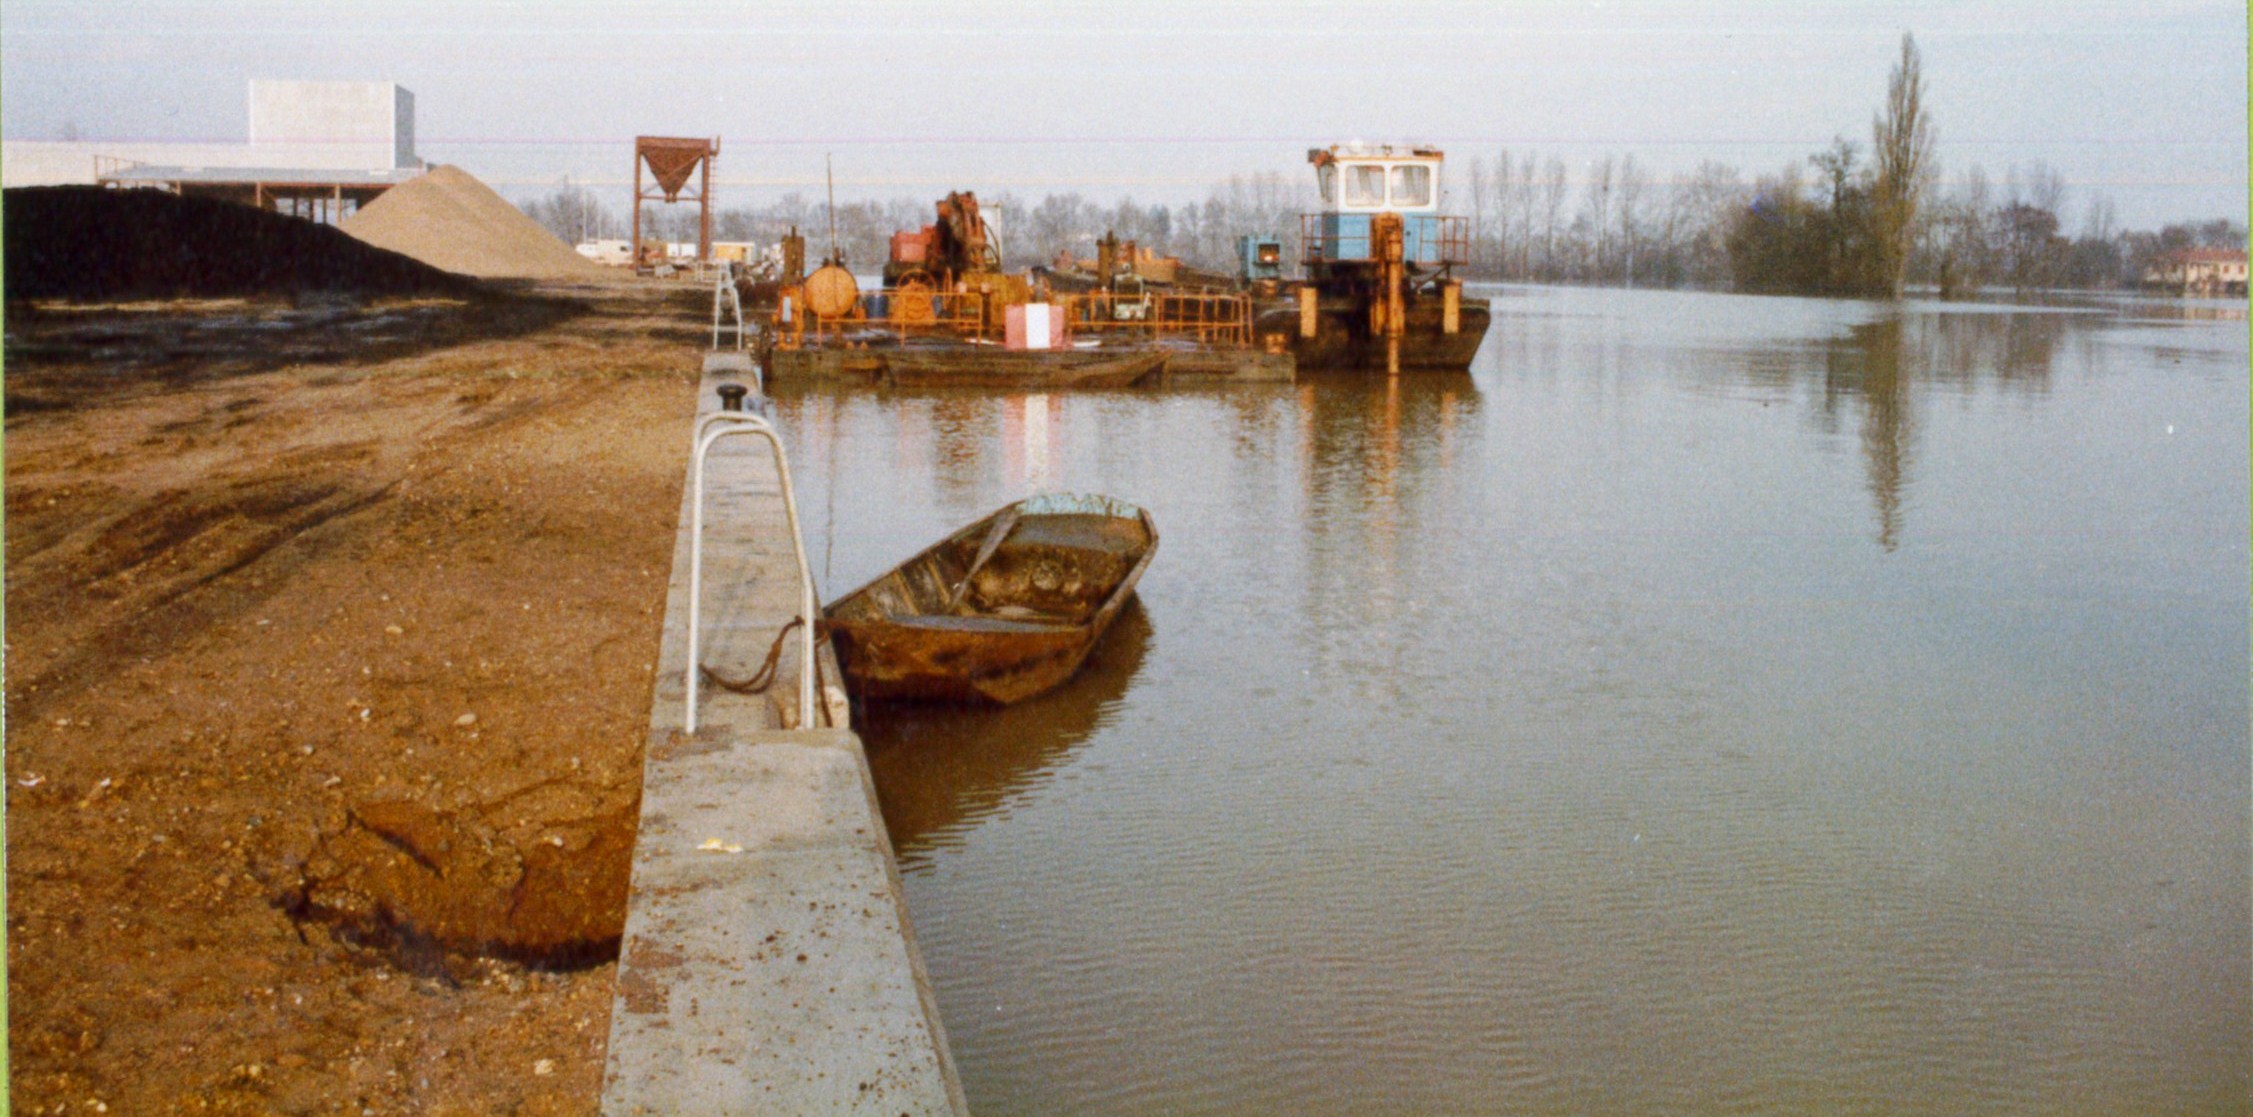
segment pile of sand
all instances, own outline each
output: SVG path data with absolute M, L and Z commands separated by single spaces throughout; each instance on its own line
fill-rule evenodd
M 607 274 L 474 177 L 454 166 L 440 165 L 423 175 L 391 189 L 341 223 L 338 228 L 366 243 L 403 254 L 449 272 L 480 277 L 548 279 L 594 278 Z
M 321 292 L 361 294 L 459 293 L 470 289 L 469 282 L 405 257 L 352 239 L 332 227 L 229 202 L 181 197 L 157 190 L 115 190 L 89 186 L 13 188 L 4 193 L 6 295 L 10 298 L 116 299 L 288 295 Z

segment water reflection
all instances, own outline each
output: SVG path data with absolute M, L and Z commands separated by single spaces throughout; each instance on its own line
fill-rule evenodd
M 2086 365 L 2098 359 L 2091 349 L 2102 343 L 2095 317 L 2072 313 L 1997 313 L 1975 307 L 1892 311 L 1874 320 L 1853 325 L 1823 352 L 1821 411 L 1823 429 L 1837 430 L 1840 409 L 1850 406 L 1860 409 L 1859 439 L 1877 522 L 1875 537 L 1881 549 L 1892 553 L 1902 544 L 1906 493 L 1915 456 L 1918 394 L 1943 389 L 1966 395 L 1990 386 L 2012 394 L 2046 395 L 2063 346 L 2074 343 L 2076 363 Z M 1769 381 L 1776 362 L 1768 361 L 1760 378 Z
M 1154 640 L 1153 627 L 1138 597 L 1124 607 L 1081 671 L 1058 690 L 1012 706 L 992 709 L 934 704 L 870 703 L 858 712 L 858 722 L 881 795 L 882 812 L 903 871 L 913 871 L 959 840 L 963 833 L 1040 786 L 1083 742 L 1114 719 Z
M 1015 711 L 872 710 L 861 720 L 921 943 L 973 1107 L 982 1112 L 2214 1112 L 2243 1110 L 2253 1031 L 2246 906 L 2246 332 L 2164 309 L 1893 305 L 1642 292 L 1522 290 L 1503 300 L 1474 377 L 1342 378 L 1217 390 L 1083 393 L 779 392 L 812 532 L 833 516 L 841 584 L 854 584 L 1034 486 L 1110 492 L 1150 506 L 1167 538 L 1130 612 L 1070 688 Z
M 1469 372 L 1393 377 L 1374 385 L 1365 378 L 1303 377 L 1297 391 L 1304 514 L 1301 525 L 1308 564 L 1304 579 L 1305 616 L 1316 621 L 1321 640 L 1315 666 L 1326 674 L 1391 696 L 1412 682 L 1401 671 L 1404 650 L 1414 640 L 1417 611 L 1446 596 L 1446 587 L 1418 585 L 1419 555 L 1448 549 L 1449 526 L 1463 509 L 1449 501 L 1459 486 L 1453 473 L 1465 443 L 1478 435 L 1479 393 Z
M 1033 393 L 1003 400 L 1002 444 L 1005 476 L 1011 487 L 1039 491 L 1053 484 L 1052 445 L 1061 426 L 1063 411 L 1063 398 L 1043 393 Z
M 947 395 L 932 400 L 928 406 L 931 455 L 929 470 L 947 499 L 969 503 L 983 486 L 982 470 L 976 468 L 989 447 L 998 444 L 998 424 L 994 408 L 986 400 L 970 395 Z
M 1863 411 L 1860 440 L 1867 462 L 1868 485 L 1876 507 L 1879 545 L 1891 553 L 1899 546 L 1902 512 L 1902 488 L 1909 457 L 1908 443 L 1915 428 L 1902 370 L 1904 333 L 1903 320 L 1896 317 L 1853 327 L 1849 342 L 1832 347 L 1825 362 L 1823 399 L 1826 412 L 1834 412 L 1841 398 L 1857 399 Z

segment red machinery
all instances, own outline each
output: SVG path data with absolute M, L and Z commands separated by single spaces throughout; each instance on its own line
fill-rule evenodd
M 936 223 L 914 231 L 897 232 L 891 237 L 890 255 L 883 272 L 885 285 L 895 287 L 927 286 L 935 290 L 951 290 L 959 278 L 972 272 L 997 272 L 1001 270 L 1000 241 L 981 214 L 974 192 L 952 192 L 936 203 Z

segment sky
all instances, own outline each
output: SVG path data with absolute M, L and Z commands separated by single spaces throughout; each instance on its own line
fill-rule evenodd
M 721 136 L 715 203 L 759 205 L 790 189 L 818 196 L 831 157 L 840 197 L 935 197 L 953 188 L 1175 203 L 1197 199 L 1230 174 L 1271 171 L 1306 178 L 1305 149 L 1347 140 L 1428 142 L 1447 149 L 1453 165 L 1502 150 L 1563 159 L 1576 178 L 1600 158 L 1626 155 L 1666 179 L 1710 158 L 1758 176 L 1847 138 L 1864 148 L 1904 31 L 1916 36 L 1944 177 L 1979 168 L 2000 187 L 2012 166 L 2046 162 L 2066 179 L 2065 225 L 2077 228 L 2091 198 L 2108 197 L 2127 228 L 2247 213 L 2247 11 L 2243 2 L 1751 2 L 1664 0 L 1496 3 L 1199 2 L 854 4 L 355 1 L 351 3 L 0 0 L 0 134 L 23 139 L 245 141 L 250 78 L 397 81 L 416 95 L 418 154 L 459 165 L 518 198 L 546 192 L 566 179 L 626 198 L 634 134 Z

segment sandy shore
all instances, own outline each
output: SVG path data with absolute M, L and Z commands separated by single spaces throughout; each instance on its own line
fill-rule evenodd
M 617 286 L 545 290 L 539 300 L 303 305 L 224 302 L 9 311 L 6 387 L 8 945 L 12 1100 L 16 1113 L 592 1113 L 597 1099 L 640 774 L 640 749 L 682 478 L 702 306 L 695 292 Z

